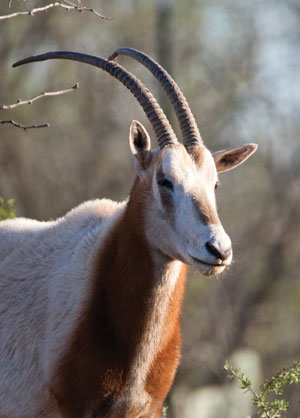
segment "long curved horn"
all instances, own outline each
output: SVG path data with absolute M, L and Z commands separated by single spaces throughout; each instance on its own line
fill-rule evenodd
M 132 48 L 120 48 L 110 55 L 109 60 L 114 60 L 119 55 L 126 55 L 132 57 L 143 65 L 149 70 L 150 70 L 155 77 L 161 84 L 168 96 L 173 106 L 178 119 L 182 135 L 183 142 L 186 147 L 203 144 L 201 136 L 194 117 L 188 104 L 186 99 L 182 93 L 178 86 L 166 70 L 165 70 L 155 61 L 146 54 Z
M 77 61 L 89 64 L 100 68 L 108 73 L 123 83 L 133 94 L 141 105 L 151 124 L 157 137 L 159 146 L 162 147 L 168 144 L 173 144 L 178 142 L 175 134 L 169 122 L 158 103 L 152 95 L 136 77 L 120 65 L 115 62 L 111 62 L 105 59 L 85 54 L 66 51 L 61 51 L 57 52 L 49 52 L 44 54 L 28 57 L 13 64 L 14 67 L 33 62 L 51 59 L 64 59 Z

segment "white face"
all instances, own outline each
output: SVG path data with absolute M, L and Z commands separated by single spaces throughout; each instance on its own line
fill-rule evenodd
M 217 172 L 214 160 L 210 152 L 203 146 L 199 147 L 190 155 L 182 144 L 176 144 L 154 151 L 151 164 L 141 177 L 142 181 L 151 182 L 151 190 L 147 198 L 146 233 L 150 242 L 163 253 L 174 259 L 178 259 L 188 264 L 195 264 L 201 272 L 207 275 L 218 274 L 231 263 L 232 258 L 231 243 L 230 239 L 223 229 L 217 214 L 215 196 L 215 188 L 218 181 Z

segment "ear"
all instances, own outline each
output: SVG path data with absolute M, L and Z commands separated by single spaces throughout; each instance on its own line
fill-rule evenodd
M 142 170 L 147 169 L 150 164 L 152 156 L 151 149 L 151 141 L 149 136 L 146 130 L 140 122 L 133 120 L 130 126 L 129 136 L 129 140 L 130 148 L 132 153 L 136 159 L 136 168 L 139 175 Z
M 212 154 L 214 159 L 217 170 L 218 173 L 228 171 L 236 167 L 246 161 L 257 149 L 258 145 L 253 143 L 251 143 L 224 150 L 218 151 Z

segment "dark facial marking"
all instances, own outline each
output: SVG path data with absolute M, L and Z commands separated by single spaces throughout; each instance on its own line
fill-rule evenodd
M 220 223 L 216 210 L 212 207 L 209 201 L 207 200 L 202 196 L 199 198 L 194 197 L 196 196 L 192 196 L 192 202 L 194 210 L 200 221 L 202 223 L 205 225 L 218 224 Z
M 172 182 L 168 179 L 165 176 L 162 171 L 158 171 L 156 175 L 156 179 L 158 186 L 160 194 L 161 201 L 163 205 L 167 208 L 170 208 L 174 206 L 173 193 L 174 190 Z

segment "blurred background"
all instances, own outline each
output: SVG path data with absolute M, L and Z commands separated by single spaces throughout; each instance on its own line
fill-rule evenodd
M 81 88 L 67 95 L 39 100 L 30 106 L 21 106 L 12 110 L 0 110 L 0 120 L 14 120 L 24 125 L 50 123 L 50 127 L 25 131 L 7 124 L 0 126 L 0 196 L 6 199 L 14 198 L 17 215 L 46 220 L 60 216 L 84 200 L 101 197 L 122 200 L 127 197 L 135 176 L 133 163 L 128 144 L 128 129 L 132 119 L 140 120 L 151 133 L 151 127 L 135 99 L 123 85 L 102 71 L 82 64 L 64 61 L 50 61 L 13 69 L 12 63 L 27 56 L 52 50 L 73 50 L 106 57 L 120 46 L 130 46 L 144 51 L 160 62 L 174 77 L 187 98 L 199 125 L 202 136 L 209 149 L 213 151 L 248 142 L 258 142 L 258 152 L 244 165 L 221 176 L 222 186 L 216 191 L 220 217 L 233 242 L 234 262 L 230 270 L 218 278 L 205 278 L 195 271 L 190 272 L 182 315 L 183 345 L 182 361 L 172 390 L 167 401 L 169 418 L 244 418 L 251 413 L 251 399 L 228 380 L 223 369 L 226 360 L 243 369 L 257 383 L 300 358 L 300 287 L 299 282 L 300 260 L 300 116 L 300 0 L 121 0 L 82 0 L 83 6 L 92 7 L 113 20 L 103 20 L 89 12 L 66 11 L 59 7 L 31 16 L 18 16 L 12 19 L 0 20 L 0 103 L 13 104 L 20 98 L 28 99 L 41 92 L 65 89 L 79 82 Z M 143 67 L 128 58 L 120 57 L 119 61 L 140 78 L 159 100 L 178 133 L 178 127 L 167 100 L 154 79 Z M 0 0 L 0 16 L 45 5 L 48 1 L 14 0 Z M 291 403 L 287 418 L 297 418 L 300 414 L 300 392 L 297 386 L 289 386 L 286 393 Z

